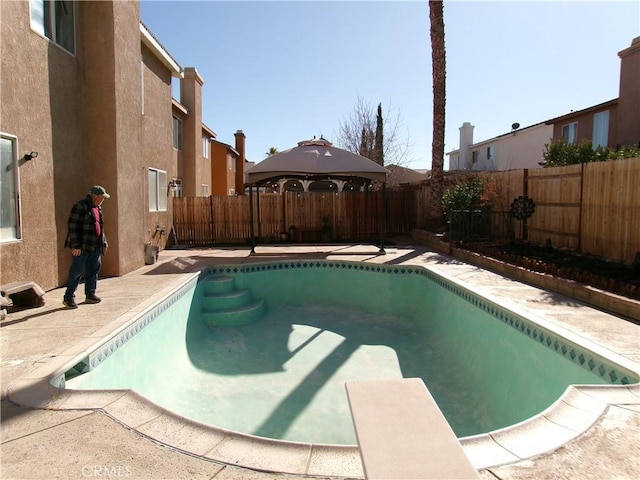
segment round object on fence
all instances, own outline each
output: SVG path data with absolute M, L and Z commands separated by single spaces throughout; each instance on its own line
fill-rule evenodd
M 510 212 L 511 216 L 515 217 L 516 219 L 521 220 L 531 217 L 535 210 L 535 204 L 532 199 L 531 199 L 526 196 L 520 196 L 514 200 L 511 205 Z

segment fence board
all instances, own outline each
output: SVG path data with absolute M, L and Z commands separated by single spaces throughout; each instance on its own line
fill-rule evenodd
M 540 244 L 550 241 L 556 247 L 574 249 L 579 248 L 580 212 L 580 200 L 582 180 L 582 165 L 571 165 L 563 167 L 529 170 L 526 178 L 527 186 L 527 196 L 535 202 L 536 209 L 532 217 L 527 221 L 528 237 L 529 241 Z
M 583 194 L 582 232 L 582 250 L 593 254 L 622 260 L 628 263 L 634 262 L 640 249 L 640 158 L 586 164 Z

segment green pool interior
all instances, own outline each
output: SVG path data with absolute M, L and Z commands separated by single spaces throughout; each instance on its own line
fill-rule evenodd
M 265 299 L 265 314 L 257 323 L 230 327 L 211 327 L 202 320 L 202 293 L 206 278 L 90 372 L 67 381 L 67 387 L 82 389 L 132 388 L 164 408 L 205 423 L 240 432 L 272 438 L 315 443 L 356 444 L 344 383 L 350 381 L 421 377 L 459 438 L 502 428 L 535 415 L 557 400 L 570 384 L 616 383 L 623 374 L 594 374 L 589 367 L 567 358 L 575 353 L 549 349 L 550 336 L 526 334 L 503 319 L 496 318 L 497 310 L 481 308 L 452 289 L 412 270 L 361 267 L 356 264 L 322 262 L 311 266 L 274 264 L 264 267 L 218 269 L 209 276 L 223 275 L 233 277 L 236 289 L 249 289 L 254 299 Z

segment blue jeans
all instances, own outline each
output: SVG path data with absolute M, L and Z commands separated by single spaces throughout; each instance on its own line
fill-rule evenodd
M 85 296 L 95 293 L 97 286 L 98 274 L 101 267 L 101 252 L 98 247 L 94 252 L 83 252 L 78 256 L 72 256 L 72 261 L 66 286 L 67 287 L 64 296 L 64 300 L 71 300 L 75 298 L 75 293 L 84 271 L 85 282 L 84 286 Z

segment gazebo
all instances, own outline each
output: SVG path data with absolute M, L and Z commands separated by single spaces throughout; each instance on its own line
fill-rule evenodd
M 298 142 L 298 146 L 270 156 L 247 171 L 247 186 L 249 190 L 250 222 L 250 231 L 252 242 L 251 253 L 255 253 L 254 218 L 253 209 L 253 189 L 256 188 L 258 207 L 260 187 L 268 184 L 270 185 L 282 180 L 299 179 L 306 192 L 313 181 L 330 180 L 342 189 L 347 185 L 353 185 L 354 180 L 361 182 L 366 192 L 371 182 L 382 182 L 382 196 L 383 206 L 381 213 L 380 253 L 384 255 L 384 234 L 385 226 L 386 190 L 387 169 L 363 156 L 333 146 L 331 142 L 323 138 L 314 139 Z

